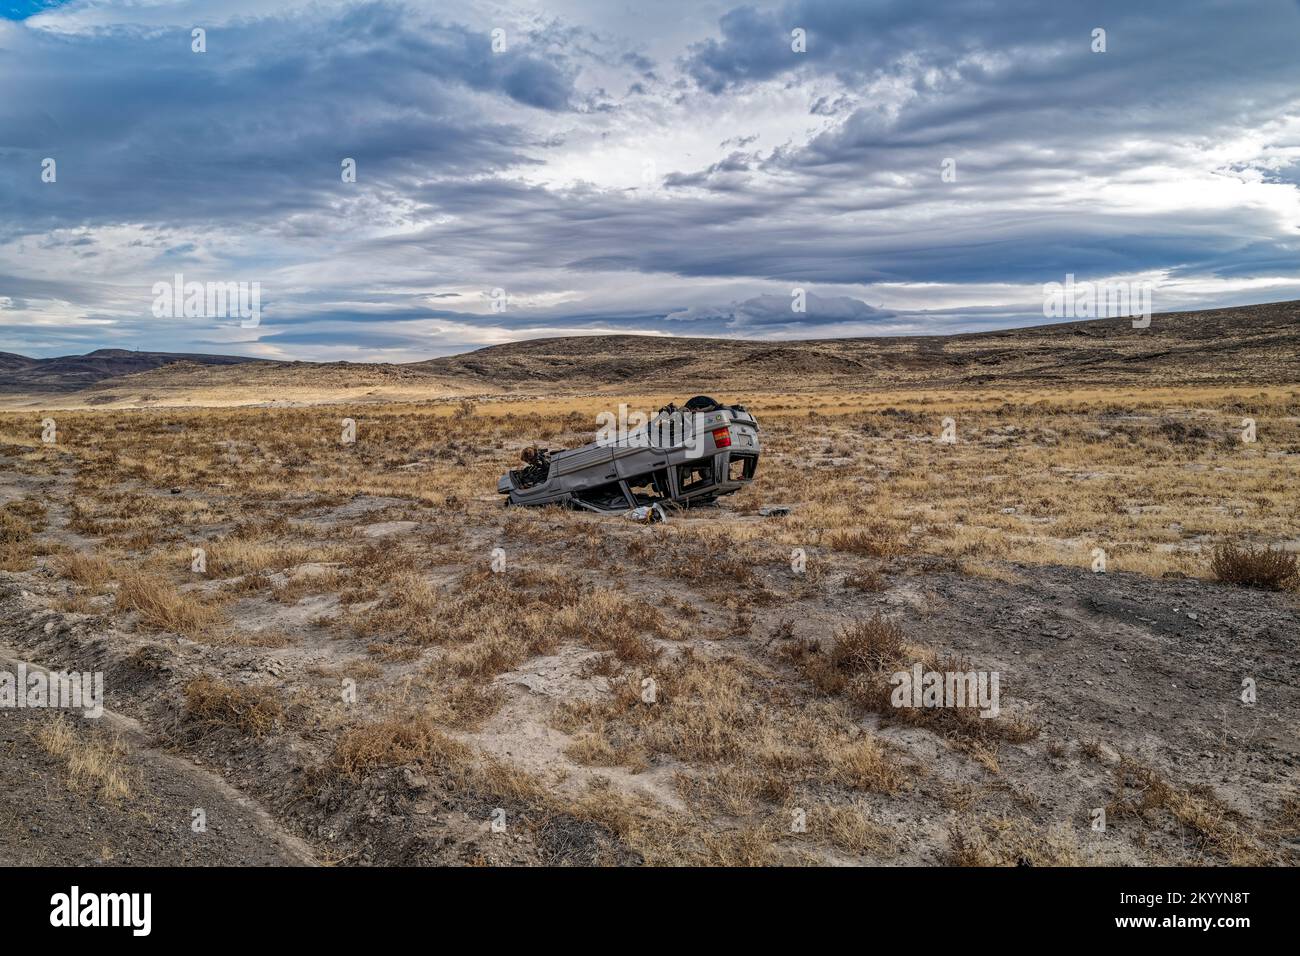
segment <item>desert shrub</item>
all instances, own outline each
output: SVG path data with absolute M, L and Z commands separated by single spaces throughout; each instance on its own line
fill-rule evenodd
M 840 630 L 825 651 L 803 655 L 805 672 L 822 691 L 843 696 L 859 706 L 907 723 L 922 725 L 951 739 L 984 744 L 998 738 L 1015 741 L 1030 740 L 1038 735 L 1038 726 L 1020 716 L 1004 714 L 995 719 L 983 719 L 974 706 L 923 708 L 895 707 L 892 700 L 895 685 L 890 678 L 919 662 L 926 671 L 965 673 L 975 670 L 969 661 L 955 657 L 941 657 L 931 648 L 910 645 L 901 626 L 877 614 L 871 618 L 853 621 Z
M 1159 427 L 1160 433 L 1172 444 L 1182 444 L 1202 442 L 1208 440 L 1211 436 L 1203 427 L 1180 420 L 1164 420 Z
M 1225 543 L 1215 548 L 1210 569 L 1219 581 L 1233 585 L 1271 590 L 1281 590 L 1298 580 L 1297 554 L 1265 548 L 1238 547 L 1230 543 Z
M 888 675 L 910 667 L 909 650 L 904 633 L 899 626 L 878 615 L 871 618 L 851 622 L 837 633 L 826 652 L 812 661 L 809 675 L 820 688 L 831 693 L 843 693 L 862 706 L 887 712 L 890 708 Z
M 216 729 L 232 729 L 249 736 L 259 737 L 267 735 L 284 716 L 283 708 L 267 688 L 235 687 L 205 678 L 199 678 L 189 683 L 184 690 L 186 719 L 205 727 Z
M 342 734 L 329 761 L 332 769 L 342 775 L 353 778 L 364 776 L 367 772 L 386 767 L 417 764 L 443 769 L 464 764 L 470 759 L 470 751 L 423 720 L 417 719 L 388 719 L 355 727 Z

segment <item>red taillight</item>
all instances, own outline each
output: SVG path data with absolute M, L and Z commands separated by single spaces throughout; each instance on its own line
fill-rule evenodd
M 715 429 L 712 433 L 716 446 L 720 448 L 730 447 L 731 443 L 731 437 L 729 428 L 723 428 Z

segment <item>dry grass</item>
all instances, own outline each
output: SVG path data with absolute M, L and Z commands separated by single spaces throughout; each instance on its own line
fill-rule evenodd
M 31 537 L 33 529 L 30 523 L 22 517 L 6 507 L 0 510 L 0 545 L 10 545 L 25 541 Z
M 1285 839 L 1295 839 L 1300 838 L 1300 794 L 1293 794 L 1282 800 L 1276 815 L 1274 827 L 1274 833 Z
M 705 659 L 685 649 L 673 663 L 658 662 L 650 673 L 633 668 L 613 678 L 613 700 L 563 703 L 556 718 L 556 726 L 575 735 L 567 754 L 573 761 L 594 766 L 620 766 L 637 774 L 667 761 L 684 768 L 674 776 L 676 789 L 705 833 L 713 831 L 716 821 L 740 822 L 746 839 L 726 847 L 725 853 L 741 852 L 753 838 L 781 839 L 789 824 L 771 825 L 792 807 L 822 807 L 828 814 L 857 793 L 896 794 L 910 786 L 910 775 L 895 755 L 856 725 L 843 705 L 827 702 L 810 707 L 784 690 L 770 669 L 736 659 Z M 681 851 L 687 858 L 708 844 L 704 834 L 695 833 Z M 841 842 L 849 841 L 848 816 L 835 824 Z
M 59 555 L 55 558 L 55 567 L 60 576 L 86 588 L 94 593 L 103 593 L 114 576 L 113 563 L 101 555 L 73 552 Z
M 1295 539 L 1291 475 L 1300 445 L 1300 394 L 1274 389 L 861 392 L 739 395 L 761 420 L 766 453 L 756 484 L 714 511 L 647 528 L 555 510 L 500 509 L 490 490 L 524 444 L 567 447 L 590 439 L 595 413 L 611 406 L 609 397 L 480 397 L 460 410 L 456 402 L 139 411 L 126 429 L 115 411 L 63 413 L 58 451 L 23 443 L 9 459 L 17 476 L 47 482 L 53 462 L 73 478 L 43 503 L 30 499 L 0 508 L 0 568 L 46 567 L 78 586 L 69 608 L 100 611 L 116 580 L 115 608 L 137 614 L 140 627 L 201 640 L 217 668 L 284 656 L 284 693 L 199 679 L 183 691 L 188 725 L 257 739 L 285 733 L 317 754 L 336 786 L 356 789 L 381 770 L 410 765 L 437 769 L 446 787 L 473 787 L 597 823 L 650 863 L 788 863 L 811 851 L 877 859 L 891 849 L 879 828 L 901 801 L 922 800 L 930 782 L 896 737 L 929 730 L 949 744 L 942 754 L 972 772 L 997 771 L 1000 745 L 1033 740 L 1036 729 L 1010 709 L 990 720 L 969 709 L 892 708 L 889 677 L 919 661 L 931 670 L 971 669 L 911 640 L 921 620 L 872 618 L 868 610 L 937 569 L 1008 583 L 1020 580 L 1016 563 L 1088 566 L 1094 548 L 1105 548 L 1110 571 L 1210 575 L 1215 545 L 1250 540 L 1279 551 Z M 458 740 L 515 699 L 495 679 L 572 648 L 600 651 L 577 676 L 609 692 L 560 700 L 552 724 L 570 736 L 552 769 L 594 779 L 656 778 L 688 808 L 681 815 L 616 789 L 563 798 Z M 1071 861 L 1067 846 L 1016 817 L 962 820 L 953 859 L 972 864 Z M 1154 820 L 1169 807 L 1206 828 L 1205 845 L 1217 858 L 1248 859 L 1213 822 L 1214 807 L 1168 797 L 1141 812 Z M 284 644 L 337 649 L 352 664 L 303 674 L 294 656 L 249 651 Z M 329 678 L 365 679 L 357 712 L 344 712 Z M 789 604 L 799 628 L 768 639 L 773 609 Z M 1244 414 L 1263 422 L 1255 446 L 1233 438 Z M 941 417 L 958 420 L 958 444 L 936 443 Z M 834 609 L 835 617 L 798 618 L 804 598 Z M 184 574 L 193 547 L 207 549 L 206 574 Z M 358 420 L 357 444 L 338 444 L 338 420 Z M 808 834 L 789 833 L 789 808 L 808 812 Z M 0 433 L 30 431 L 23 416 L 0 416 Z M 616 398 L 649 409 L 681 394 Z M 788 517 L 760 519 L 763 504 L 791 505 Z M 265 614 L 275 620 L 256 634 L 239 626 Z M 792 549 L 806 551 L 805 573 L 791 571 Z M 506 551 L 505 571 L 491 571 L 493 548 Z M 397 535 L 366 526 L 409 521 Z M 658 691 L 653 704 L 642 699 L 646 678 Z
M 463 765 L 471 761 L 472 753 L 466 746 L 453 740 L 425 720 L 407 718 L 382 720 L 349 729 L 339 738 L 330 760 L 330 767 L 334 772 L 357 780 L 376 769 L 412 764 L 443 769 Z
M 739 529 L 703 541 L 681 536 L 675 528 L 633 544 L 628 555 L 658 574 L 690 582 L 736 574 L 744 584 L 753 576 L 752 544 L 820 547 L 834 553 L 876 555 L 888 560 L 916 551 L 965 559 L 973 573 L 986 573 L 999 561 L 1088 565 L 1093 547 L 1105 548 L 1111 570 L 1205 574 L 1212 545 L 1244 535 L 1275 545 L 1295 534 L 1287 494 L 1290 461 L 1276 452 L 1300 451 L 1296 398 L 1282 389 L 1163 392 L 1094 389 L 1056 392 L 920 392 L 907 395 L 760 395 L 747 402 L 760 418 L 770 454 L 743 507 L 775 502 L 796 505 L 789 518 L 765 525 L 761 541 L 748 541 Z M 519 443 L 565 444 L 589 438 L 594 413 L 610 403 L 598 399 L 480 401 L 472 417 L 453 417 L 453 404 L 284 409 L 141 412 L 129 433 L 112 430 L 113 413 L 68 412 L 62 424 L 78 468 L 71 527 L 113 546 L 150 550 L 171 542 L 185 551 L 212 536 L 192 534 L 232 524 L 248 530 L 210 545 L 211 576 L 287 567 L 311 555 L 313 543 L 288 540 L 304 532 L 286 520 L 318 503 L 344 501 L 356 494 L 392 496 L 462 513 L 514 458 Z M 337 420 L 347 414 L 365 423 L 362 440 L 344 452 L 337 444 Z M 1255 446 L 1229 440 L 1246 412 L 1269 426 Z M 940 417 L 956 417 L 961 441 L 952 446 L 934 442 Z M 632 397 L 633 407 L 658 407 L 667 396 Z M 577 544 L 578 525 L 557 534 Z M 848 465 L 827 466 L 832 454 L 844 454 Z M 191 490 L 182 498 L 166 493 L 177 485 Z M 599 534 L 581 544 L 599 550 Z
M 222 540 L 205 545 L 206 576 L 213 578 L 226 578 L 280 570 L 312 562 L 323 562 L 336 559 L 342 554 L 341 549 L 326 549 L 284 544 L 282 540 L 239 537 Z M 188 551 L 185 559 L 189 563 Z
M 904 788 L 907 777 L 896 757 L 891 757 L 873 737 L 864 735 L 830 752 L 829 762 L 835 781 L 851 789 L 887 793 L 895 793 Z
M 1207 792 L 1188 792 L 1172 785 L 1153 769 L 1127 757 L 1122 757 L 1115 771 L 1116 796 L 1106 807 L 1107 815 L 1116 819 L 1133 818 L 1148 822 L 1166 815 L 1193 837 L 1197 848 L 1230 865 L 1264 865 L 1274 861 L 1273 854 L 1258 843 L 1242 826 L 1236 815 Z
M 71 788 L 92 788 L 100 799 L 111 801 L 126 799 L 132 794 L 131 775 L 125 765 L 126 748 L 120 741 L 98 731 L 80 731 L 66 715 L 59 714 L 41 726 L 35 733 L 36 740 L 48 754 L 66 763 Z
M 172 632 L 191 638 L 201 637 L 222 621 L 223 617 L 219 609 L 191 594 L 181 592 L 160 576 L 137 570 L 127 570 L 121 574 L 115 601 L 118 610 L 137 612 L 142 625 L 155 630 Z
M 863 804 L 856 802 L 847 805 L 817 808 L 808 814 L 811 832 L 815 835 L 823 836 L 834 848 L 856 855 L 885 852 L 890 840 L 889 831 L 873 818 L 872 814 Z
M 925 726 L 952 739 L 986 747 L 998 739 L 1021 742 L 1035 738 L 1039 730 L 1035 724 L 1005 711 L 993 717 L 983 717 L 974 701 L 966 700 L 965 706 L 895 707 L 893 699 L 897 685 L 890 680 L 897 673 L 910 671 L 918 662 L 925 672 L 966 674 L 975 670 L 967 660 L 940 656 L 932 649 L 912 645 L 899 625 L 878 615 L 846 624 L 834 637 L 825 651 L 815 641 L 794 645 L 790 651 L 817 687 L 828 693 L 844 696 L 863 708 L 900 721 Z
M 32 567 L 33 559 L 40 551 L 35 535 L 45 524 L 46 508 L 30 497 L 22 500 L 6 503 L 0 510 L 0 570 L 11 571 L 24 571 Z
M 206 678 L 200 678 L 189 683 L 184 690 L 185 719 L 193 725 L 204 730 L 232 730 L 248 737 L 265 737 L 284 723 L 285 710 L 271 689 L 255 687 L 236 687 Z
M 950 847 L 947 861 L 950 865 L 965 867 L 1017 866 L 1077 866 L 1082 863 L 1073 834 L 1061 828 L 1045 831 L 1031 821 L 1021 818 L 987 817 L 959 822 L 950 828 Z

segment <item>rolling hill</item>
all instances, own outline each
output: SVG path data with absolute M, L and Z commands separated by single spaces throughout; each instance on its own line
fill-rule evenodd
M 238 356 L 145 352 L 117 349 L 101 349 L 87 354 L 40 359 L 9 353 L 0 353 L 0 394 L 20 392 L 67 392 L 89 387 L 99 382 L 183 362 L 204 366 L 226 366 L 261 361 Z
M 281 362 L 234 357 L 103 350 L 86 355 L 40 360 L 0 352 L 0 396 L 9 407 L 127 405 L 288 403 L 339 400 L 412 400 L 470 395 L 519 395 L 786 390 L 947 388 L 1056 385 L 1073 387 L 1291 384 L 1300 382 L 1300 301 L 1156 315 L 1148 328 L 1134 329 L 1129 319 L 1100 319 L 970 334 L 785 341 L 626 335 L 585 336 L 521 341 L 411 364 Z

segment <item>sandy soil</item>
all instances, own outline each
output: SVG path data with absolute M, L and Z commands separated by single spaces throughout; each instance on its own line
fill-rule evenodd
M 1135 864 L 1155 859 L 1215 861 L 1178 822 L 1114 821 L 1105 834 L 1087 834 L 1088 812 L 1115 799 L 1115 769 L 1121 754 L 1188 788 L 1203 787 L 1254 831 L 1271 832 L 1296 784 L 1300 703 L 1296 596 L 1258 593 L 1190 580 L 1154 580 L 1131 574 L 1094 574 L 1082 569 L 1012 566 L 1017 583 L 965 577 L 941 569 L 892 576 L 878 594 L 844 593 L 833 599 L 797 599 L 757 611 L 749 635 L 671 643 L 666 650 L 749 659 L 770 666 L 779 642 L 820 635 L 836 620 L 877 610 L 919 616 L 926 641 L 1000 671 L 1005 706 L 1022 706 L 1044 724 L 1037 740 L 1002 748 L 995 774 L 925 730 L 863 716 L 862 725 L 888 743 L 917 777 L 914 789 L 871 801 L 893 844 L 877 861 L 923 864 L 943 863 L 958 820 L 1026 819 L 1046 831 L 1074 831 L 1084 861 Z M 137 719 L 151 732 L 131 732 L 131 763 L 143 776 L 144 804 L 107 807 L 61 786 L 57 770 L 32 742 L 25 724 L 43 717 L 4 715 L 0 758 L 7 786 L 0 813 L 23 825 L 4 828 L 0 856 L 5 862 L 298 862 L 306 859 L 283 830 L 301 836 L 317 859 L 362 863 L 635 863 L 612 835 L 587 821 L 531 820 L 528 806 L 506 808 L 524 824 L 503 835 L 491 832 L 492 796 L 444 791 L 438 778 L 412 766 L 379 773 L 357 788 L 337 782 L 314 793 L 303 783 L 329 735 L 305 726 L 252 750 L 230 735 L 177 735 L 176 693 L 195 674 L 219 671 L 241 682 L 273 687 L 284 697 L 316 691 L 309 667 L 347 659 L 362 649 L 343 639 L 306 640 L 288 649 L 221 648 L 133 633 L 110 615 L 63 614 L 47 609 L 65 586 L 45 574 L 0 574 L 0 631 L 21 656 L 53 668 L 106 670 L 109 708 Z M 483 726 L 460 737 L 506 762 L 555 779 L 557 792 L 581 793 L 596 779 L 676 812 L 683 809 L 672 782 L 681 767 L 665 759 L 641 772 L 581 766 L 564 756 L 571 739 L 551 724 L 559 702 L 608 693 L 607 680 L 583 669 L 593 652 L 575 646 L 497 676 L 505 703 Z M 192 806 L 205 806 L 217 825 L 201 841 L 187 831 Z M 1293 834 L 1271 843 L 1278 861 L 1299 859 L 1300 845 Z M 725 611 L 676 583 L 677 596 L 693 598 L 725 627 Z M 1256 680 L 1260 702 L 1251 709 L 1238 700 L 1245 676 Z M 842 862 L 841 854 L 824 849 L 811 855 L 822 862 Z M 305 621 L 321 609 L 314 603 L 293 616 Z M 776 678 L 794 688 L 796 677 L 778 671 Z

